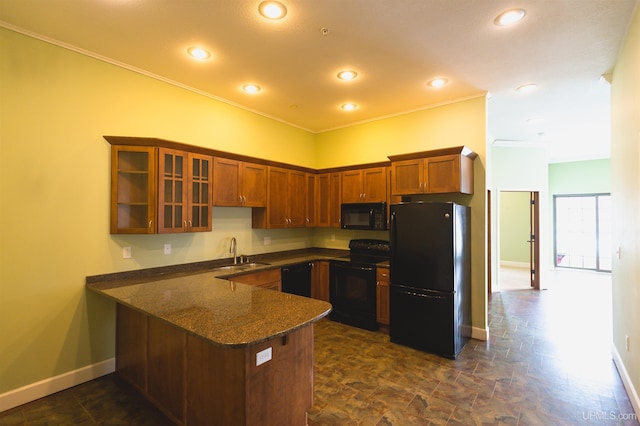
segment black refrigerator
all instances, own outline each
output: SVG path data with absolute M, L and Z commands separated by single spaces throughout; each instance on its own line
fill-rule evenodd
M 391 205 L 390 232 L 390 341 L 450 358 L 456 358 L 469 339 L 471 329 L 470 278 L 470 207 L 448 202 L 410 202 Z

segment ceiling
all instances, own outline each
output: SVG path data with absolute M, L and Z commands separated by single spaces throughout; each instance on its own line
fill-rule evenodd
M 289 12 L 279 22 L 265 19 L 257 13 L 261 0 L 38 0 L 0 0 L 0 25 L 170 82 L 312 132 L 320 132 L 488 94 L 488 139 L 494 144 L 512 146 L 546 146 L 550 161 L 609 157 L 609 85 L 599 80 L 601 75 L 611 73 L 638 0 L 305 0 L 282 0 Z M 524 19 L 511 27 L 498 27 L 492 22 L 500 12 L 515 7 L 527 10 Z M 187 55 L 186 48 L 197 45 L 207 48 L 214 55 L 207 61 L 195 61 Z M 342 69 L 354 69 L 359 76 L 348 83 L 335 77 Z M 436 75 L 448 79 L 448 85 L 439 89 L 430 88 L 426 83 Z M 263 89 L 251 96 L 240 90 L 244 83 L 256 83 Z M 536 83 L 537 91 L 519 95 L 514 89 L 526 83 Z M 348 101 L 359 106 L 349 113 L 339 107 Z

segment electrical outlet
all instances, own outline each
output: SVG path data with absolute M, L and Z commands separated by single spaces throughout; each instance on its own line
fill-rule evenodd
M 261 351 L 256 354 L 256 366 L 258 366 L 272 359 L 272 347 L 270 347 L 266 349 Z
M 271 243 L 271 238 L 267 236 L 265 236 L 263 242 L 264 240 L 264 245 L 270 245 Z
M 625 335 L 625 343 L 626 351 L 628 352 L 630 348 L 629 343 L 629 336 L 627 335 Z
M 123 247 L 122 255 L 123 259 L 127 259 L 131 258 L 132 253 L 131 248 L 132 247 Z
M 335 241 L 335 235 L 333 234 L 331 234 L 330 239 L 331 241 Z
M 164 244 L 164 255 L 168 255 L 171 254 L 171 244 Z

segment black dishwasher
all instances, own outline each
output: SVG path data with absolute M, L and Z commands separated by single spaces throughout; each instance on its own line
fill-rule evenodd
M 306 262 L 283 267 L 281 269 L 281 288 L 282 292 L 299 295 L 302 296 L 311 297 L 311 272 L 312 266 L 311 262 Z

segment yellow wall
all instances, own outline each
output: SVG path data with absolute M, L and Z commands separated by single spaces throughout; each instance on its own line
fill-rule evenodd
M 250 229 L 250 209 L 241 209 L 242 227 L 222 209 L 214 210 L 215 232 L 166 236 L 130 236 L 109 234 L 110 147 L 101 135 L 153 136 L 243 154 L 313 167 L 316 161 L 314 135 L 165 83 L 4 29 L 0 29 L 0 115 L 2 122 L 0 129 L 0 193 L 2 197 L 0 242 L 0 393 L 88 365 L 113 356 L 113 305 L 86 294 L 84 287 L 85 276 L 155 266 L 198 261 L 229 256 L 222 248 L 235 231 L 239 232 L 239 249 L 246 253 L 264 251 L 264 247 L 250 248 L 256 238 Z M 276 250 L 312 245 L 309 235 L 273 233 L 271 249 Z M 121 256 L 123 246 L 132 246 L 133 258 L 125 260 Z M 167 257 L 162 254 L 163 243 L 172 243 L 174 253 Z
M 474 164 L 474 196 L 454 196 L 452 200 L 471 206 L 472 246 L 472 324 L 474 328 L 487 329 L 486 294 L 486 179 L 486 100 L 484 96 L 468 100 L 328 132 L 317 135 L 318 167 L 322 168 L 385 161 L 388 155 L 416 152 L 447 147 L 466 145 L 478 154 Z M 436 198 L 437 201 L 450 200 L 450 196 Z
M 386 155 L 466 144 L 481 155 L 476 161 L 476 195 L 469 197 L 474 213 L 474 327 L 486 328 L 486 313 L 484 293 L 484 164 L 485 100 L 480 98 L 341 130 L 316 135 L 95 59 L 0 28 L 0 159 L 0 193 L 2 197 L 0 241 L 0 394 L 108 359 L 114 356 L 114 305 L 85 291 L 85 276 L 228 257 L 228 242 L 235 235 L 240 253 L 251 254 L 316 246 L 344 248 L 351 237 L 386 237 L 386 233 L 357 233 L 337 229 L 299 230 L 251 230 L 251 209 L 242 208 L 213 208 L 213 232 L 181 235 L 109 235 L 110 146 L 101 135 L 150 136 L 315 168 L 386 160 Z M 132 259 L 121 259 L 124 246 L 132 247 Z M 163 255 L 163 244 L 172 244 L 172 255 Z M 271 238 L 271 245 L 263 245 L 264 237 Z
M 613 341 L 616 355 L 622 364 L 622 368 L 618 368 L 623 378 L 627 377 L 635 390 L 635 411 L 640 414 L 640 403 L 637 392 L 640 388 L 640 197 L 640 79 L 640 11 L 637 7 L 628 34 L 614 70 L 611 92 L 612 106 L 611 187 L 613 219 L 613 245 L 620 247 L 621 256 L 618 260 L 614 255 L 612 278 L 613 320 Z M 625 346 L 625 336 L 629 336 L 629 351 Z M 629 392 L 630 398 L 634 400 L 633 393 Z

